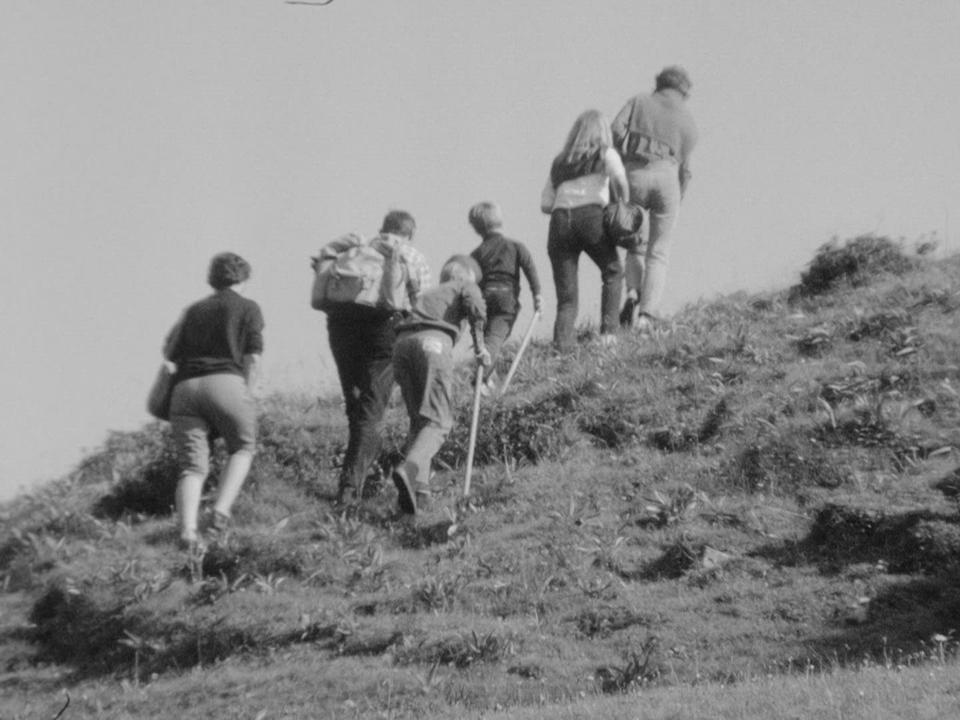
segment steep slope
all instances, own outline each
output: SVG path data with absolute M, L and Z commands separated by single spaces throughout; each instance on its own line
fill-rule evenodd
M 169 716 L 172 702 L 183 719 L 221 714 L 240 701 L 248 715 L 446 717 L 661 685 L 740 680 L 770 673 L 893 659 L 904 665 L 957 648 L 951 632 L 960 622 L 957 448 L 959 444 L 960 260 L 922 261 L 862 239 L 820 252 L 799 287 L 779 294 L 736 295 L 688 307 L 650 338 L 624 336 L 615 348 L 602 347 L 586 329 L 577 356 L 558 356 L 535 342 L 507 398 L 486 403 L 481 414 L 473 495 L 460 499 L 468 407 L 438 459 L 436 508 L 411 523 L 395 517 L 395 492 L 375 476 L 368 483 L 369 498 L 358 515 L 334 515 L 330 507 L 345 430 L 337 402 L 275 397 L 263 408 L 261 453 L 236 509 L 237 527 L 225 542 L 196 559 L 177 553 L 171 510 L 175 470 L 163 425 L 115 435 L 70 476 L 4 507 L 0 551 L 3 685 L 11 689 L 0 715 L 26 716 L 27 698 L 63 685 L 93 697 L 69 717 Z M 401 408 L 390 413 L 388 464 L 404 433 Z M 110 679 L 123 679 L 139 691 L 117 693 Z M 53 697 L 33 713 L 63 704 Z M 464 368 L 462 398 L 470 395 Z

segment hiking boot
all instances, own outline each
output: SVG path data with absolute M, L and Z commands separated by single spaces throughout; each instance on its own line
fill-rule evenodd
M 644 313 L 640 313 L 637 318 L 633 321 L 632 328 L 634 331 L 642 336 L 649 336 L 652 332 L 654 327 L 653 322 L 649 315 Z
M 360 495 L 355 487 L 351 485 L 341 485 L 338 490 L 334 503 L 335 508 L 340 509 L 346 509 L 358 504 Z
M 417 513 L 416 496 L 406 475 L 399 467 L 392 472 L 392 479 L 397 489 L 398 495 L 398 505 L 401 512 L 409 515 L 413 515 Z
M 414 493 L 415 499 L 415 503 L 418 513 L 429 512 L 433 509 L 433 496 L 430 490 L 425 488 L 417 488 Z
M 210 512 L 205 524 L 206 526 L 203 531 L 203 537 L 207 544 L 212 545 L 220 544 L 226 542 L 229 532 L 231 524 L 231 517 L 221 512 L 215 510 Z
M 202 557 L 206 550 L 206 545 L 200 538 L 195 531 L 182 533 L 178 541 L 178 548 L 192 558 L 198 557 Z

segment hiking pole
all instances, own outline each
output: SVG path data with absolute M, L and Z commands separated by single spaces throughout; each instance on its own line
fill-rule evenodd
M 500 390 L 500 395 L 505 394 L 507 388 L 518 367 L 521 358 L 525 350 L 531 339 L 535 324 L 539 319 L 541 315 L 541 311 L 536 311 L 532 317 L 523 339 Z
M 471 477 L 478 425 L 482 388 L 484 381 L 484 368 L 482 364 L 478 364 L 477 368 L 472 413 L 471 426 L 470 428 L 463 496 L 468 497 L 470 493 Z

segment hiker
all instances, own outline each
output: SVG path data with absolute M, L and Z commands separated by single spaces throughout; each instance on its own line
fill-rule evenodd
M 411 315 L 397 325 L 397 341 L 393 358 L 394 371 L 408 413 L 410 425 L 404 449 L 404 461 L 394 469 L 392 477 L 398 492 L 398 503 L 402 513 L 413 515 L 429 496 L 429 478 L 432 459 L 443 443 L 453 424 L 451 404 L 454 365 L 453 348 L 459 339 L 464 319 L 470 326 L 476 359 L 481 368 L 489 368 L 492 360 L 484 345 L 483 330 L 487 310 L 477 281 L 483 277 L 475 259 L 457 254 L 446 262 L 441 272 L 439 286 L 423 294 L 414 305 Z
M 343 394 L 348 422 L 348 442 L 339 479 L 335 503 L 339 506 L 355 504 L 361 497 L 363 480 L 380 454 L 383 417 L 393 389 L 394 379 L 392 360 L 396 336 L 394 326 L 400 313 L 395 310 L 350 303 L 341 303 L 326 309 L 329 344 L 335 361 Z M 386 213 L 379 234 L 370 241 L 373 247 L 395 245 L 406 276 L 406 292 L 401 310 L 409 309 L 422 293 L 433 285 L 429 267 L 422 253 L 411 244 L 417 226 L 412 215 L 406 211 L 396 210 Z M 324 248 L 320 255 L 338 253 L 347 247 L 335 241 Z
M 690 156 L 697 141 L 697 130 L 686 103 L 692 84 L 686 71 L 678 66 L 668 66 L 655 77 L 655 91 L 651 94 L 639 94 L 629 100 L 614 119 L 612 126 L 614 145 L 620 151 L 627 173 L 631 201 L 645 207 L 649 212 L 648 236 L 645 250 L 641 247 L 628 251 L 626 258 L 627 300 L 621 316 L 622 323 L 641 332 L 648 332 L 659 315 L 661 299 L 664 291 L 672 235 L 678 216 L 680 204 L 691 178 Z
M 613 146 L 610 126 L 604 115 L 596 110 L 588 110 L 577 118 L 560 153 L 553 160 L 548 179 L 541 198 L 541 211 L 551 215 L 548 236 L 548 249 L 557 296 L 557 315 L 554 327 L 554 345 L 561 352 L 569 352 L 576 346 L 575 326 L 578 310 L 578 262 L 580 253 L 584 251 L 600 269 L 602 282 L 601 305 L 601 340 L 606 344 L 615 341 L 622 288 L 623 269 L 616 245 L 606 237 L 603 226 L 603 209 L 610 201 L 611 180 L 620 197 L 627 197 L 628 189 L 623 164 Z
M 503 344 L 510 334 L 521 306 L 519 300 L 521 270 L 525 276 L 533 298 L 534 312 L 542 311 L 541 288 L 536 268 L 529 250 L 520 242 L 506 238 L 500 230 L 503 224 L 501 210 L 497 204 L 490 202 L 482 202 L 473 206 L 468 213 L 468 222 L 482 239 L 481 244 L 469 254 L 479 265 L 481 277 L 479 283 L 486 306 L 486 322 L 484 326 L 484 344 L 491 358 L 490 370 L 486 375 L 486 393 L 492 391 L 497 379 L 494 366 Z
M 225 531 L 230 522 L 232 506 L 249 472 L 255 448 L 256 422 L 253 394 L 259 382 L 260 357 L 263 351 L 263 316 L 257 303 L 242 296 L 243 289 L 251 273 L 250 263 L 230 251 L 214 256 L 209 266 L 208 281 L 215 293 L 187 307 L 180 322 L 168 336 L 164 349 L 164 357 L 176 365 L 169 417 L 181 472 L 175 496 L 182 548 L 193 551 L 203 547 L 198 528 L 198 517 L 203 486 L 209 470 L 210 439 L 218 436 L 224 438 L 229 457 L 220 477 L 217 497 L 206 530 L 213 532 Z

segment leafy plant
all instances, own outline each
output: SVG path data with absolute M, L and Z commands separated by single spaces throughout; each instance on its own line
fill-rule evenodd
M 902 275 L 916 266 L 916 261 L 905 254 L 900 245 L 886 237 L 867 234 L 858 236 L 841 243 L 836 239 L 820 247 L 808 268 L 802 275 L 797 291 L 802 296 L 814 296 L 831 290 L 841 282 L 846 282 L 854 286 L 865 284 L 872 278 L 883 273 Z

